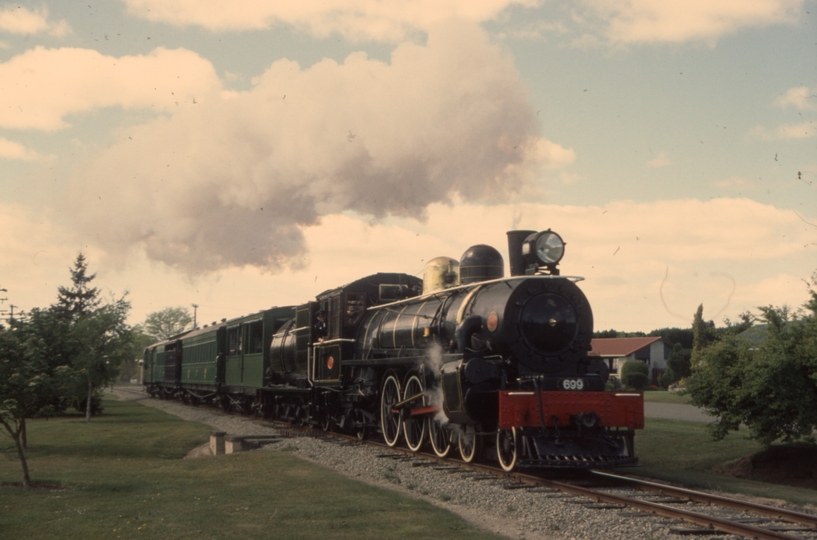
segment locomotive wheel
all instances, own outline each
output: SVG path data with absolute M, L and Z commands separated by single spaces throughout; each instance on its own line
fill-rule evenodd
M 394 373 L 390 373 L 384 380 L 381 390 L 381 427 L 385 441 L 388 446 L 393 447 L 397 445 L 400 438 L 402 425 L 399 413 L 392 412 L 393 406 L 400 401 L 400 384 Z
M 466 463 L 473 463 L 481 453 L 482 445 L 482 438 L 477 432 L 477 426 L 470 424 L 462 426 L 462 430 L 458 438 L 458 444 L 462 460 Z
M 420 417 L 408 416 L 403 421 L 403 430 L 407 445 L 409 449 L 415 452 L 419 451 L 425 442 L 427 431 L 427 419 L 424 415 Z M 405 385 L 403 396 L 403 401 L 407 400 L 424 392 L 423 384 L 420 378 L 416 374 L 412 374 L 408 379 Z M 426 404 L 426 399 L 424 395 L 420 400 L 413 403 L 413 406 L 421 406 Z
M 312 420 L 310 416 L 310 411 L 308 403 L 305 399 L 301 398 L 298 403 L 299 409 L 300 424 L 305 427 L 312 425 Z
M 497 455 L 500 465 L 506 472 L 510 472 L 516 467 L 518 460 L 518 450 L 519 446 L 517 438 L 517 433 L 515 428 L 511 428 L 510 430 L 500 429 L 497 435 Z
M 449 431 L 444 428 L 442 423 L 435 418 L 429 418 L 428 422 L 429 426 L 429 437 L 433 450 L 438 457 L 447 457 L 451 450 L 450 435 Z

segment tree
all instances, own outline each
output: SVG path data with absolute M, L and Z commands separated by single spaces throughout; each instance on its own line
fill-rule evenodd
M 131 304 L 123 297 L 100 307 L 79 319 L 74 326 L 72 332 L 80 348 L 72 363 L 74 368 L 82 373 L 87 388 L 86 407 L 86 422 L 90 422 L 94 392 L 115 380 L 118 373 L 118 366 L 128 358 L 134 337 L 132 328 L 125 323 Z
M 691 328 L 682 328 L 668 327 L 654 330 L 649 332 L 648 337 L 654 337 L 659 336 L 670 345 L 680 344 L 683 349 L 691 350 L 693 341 L 693 332 Z
M 715 340 L 715 335 L 714 330 L 715 326 L 713 321 L 705 321 L 703 318 L 703 305 L 699 304 L 693 319 L 692 328 L 693 335 L 692 348 L 692 361 L 694 366 L 696 353 L 700 353 L 703 348 L 711 343 Z
M 717 336 L 727 335 L 728 334 L 737 335 L 747 330 L 753 326 L 757 319 L 751 312 L 747 311 L 739 315 L 740 322 L 735 323 L 728 318 L 724 319 L 725 327 L 717 328 L 715 330 Z
M 744 425 L 748 426 L 751 437 L 767 445 L 777 440 L 787 442 L 800 439 L 811 439 L 813 431 L 817 428 L 817 291 L 812 287 L 802 315 L 790 313 L 786 308 L 760 307 L 761 318 L 767 325 L 766 337 L 756 350 L 752 343 L 732 333 L 725 334 L 717 341 L 703 346 L 694 353 L 693 372 L 686 384 L 695 405 L 703 407 L 716 418 L 711 427 L 714 438 L 720 439 Z M 817 286 L 817 272 L 812 279 L 813 286 Z
M 47 353 L 46 340 L 27 324 L 19 321 L 11 330 L 0 327 L 0 426 L 4 432 L 14 440 L 23 471 L 23 487 L 30 487 L 31 483 L 25 452 L 25 419 L 51 416 L 65 409 L 75 381 L 76 373 L 67 365 L 54 365 Z
M 660 382 L 662 386 L 668 386 L 688 377 L 691 373 L 690 350 L 684 349 L 680 343 L 675 343 L 667 360 L 667 368 L 660 378 Z
M 133 341 L 127 358 L 120 367 L 120 372 L 118 380 L 122 382 L 128 382 L 133 378 L 138 376 L 141 370 L 140 363 L 143 358 L 145 348 L 156 341 L 156 337 L 145 332 L 143 326 L 138 324 L 132 327 Z
M 89 274 L 85 257 L 80 251 L 71 271 L 71 287 L 58 287 L 58 301 L 50 308 L 58 319 L 68 326 L 70 336 L 65 352 L 68 361 L 74 369 L 82 372 L 83 376 L 74 393 L 74 407 L 86 411 L 86 421 L 90 421 L 90 415 L 102 410 L 99 389 L 115 379 L 118 367 L 127 354 L 133 335 L 131 329 L 125 322 L 130 306 L 125 294 L 119 300 L 111 299 L 107 304 L 103 304 L 98 288 L 90 286 L 97 274 Z
M 52 309 L 45 309 L 33 308 L 25 320 L 15 320 L 14 327 L 16 335 L 25 337 L 29 352 L 36 350 L 43 361 L 47 363 L 47 368 L 51 373 L 57 368 L 63 366 L 70 368 L 71 360 L 76 350 L 76 344 L 71 335 L 71 324 Z M 61 402 L 55 407 L 55 412 L 62 412 L 73 403 L 73 390 L 66 395 L 61 396 Z M 27 445 L 25 417 L 22 421 L 22 428 L 21 437 L 24 449 Z
M 649 369 L 645 362 L 640 360 L 627 360 L 621 368 L 621 381 L 626 387 L 631 388 L 637 391 L 643 391 L 646 387 L 648 383 Z
M 595 331 L 593 334 L 593 338 L 616 338 L 619 336 L 619 332 L 613 329 L 609 329 L 611 330 Z
M 56 304 L 52 307 L 58 315 L 71 322 L 75 322 L 81 317 L 90 313 L 100 305 L 99 288 L 89 286 L 97 274 L 87 275 L 87 264 L 84 254 L 80 252 L 75 260 L 74 267 L 70 269 L 72 285 L 70 288 L 59 286 L 58 291 L 58 299 Z
M 146 319 L 144 326 L 145 332 L 156 337 L 159 340 L 164 340 L 181 333 L 188 329 L 192 322 L 192 318 L 187 309 L 182 307 L 169 307 L 160 311 L 149 314 Z

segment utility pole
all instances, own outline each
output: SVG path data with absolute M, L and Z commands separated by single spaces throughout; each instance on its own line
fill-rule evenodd
M 194 308 L 193 326 L 193 330 L 195 330 L 197 327 L 197 322 L 196 324 L 197 319 L 196 319 L 198 304 L 193 303 L 193 304 L 190 305 Z
M 8 297 L 3 297 L 5 298 L 0 298 L 0 304 L 1 304 L 8 300 Z M 4 288 L 0 288 L 0 293 L 7 293 L 8 291 Z M 9 310 L 0 310 L 0 315 L 2 315 L 9 312 L 7 311 Z M 7 322 L 10 322 L 10 319 L 7 319 Z M 12 312 L 12 316 L 13 318 L 13 314 Z

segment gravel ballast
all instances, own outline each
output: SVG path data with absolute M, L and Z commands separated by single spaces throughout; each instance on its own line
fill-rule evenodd
M 628 510 L 614 509 L 589 509 L 575 503 L 577 498 L 556 492 L 506 489 L 507 481 L 480 479 L 476 473 L 441 467 L 437 465 L 416 466 L 417 460 L 405 459 L 395 452 L 393 457 L 381 457 L 391 452 L 379 448 L 362 445 L 351 445 L 309 437 L 299 437 L 264 446 L 262 451 L 284 451 L 357 480 L 396 491 L 411 497 L 423 499 L 459 515 L 482 529 L 513 539 L 610 539 L 633 540 L 667 538 L 689 538 L 671 534 L 669 528 L 679 524 L 657 516 L 635 518 L 619 515 Z M 200 422 L 231 435 L 277 435 L 276 430 L 239 415 L 226 415 L 217 410 L 206 407 L 190 407 L 177 402 L 154 399 L 131 390 L 114 389 L 114 393 L 122 400 L 138 401 L 189 421 Z M 198 455 L 210 453 L 201 449 Z

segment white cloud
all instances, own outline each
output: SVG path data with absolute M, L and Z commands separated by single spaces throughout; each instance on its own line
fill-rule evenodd
M 36 129 L 50 131 L 67 128 L 66 116 L 105 107 L 143 108 L 160 112 L 172 112 L 185 105 L 192 105 L 194 100 L 202 101 L 221 89 L 220 82 L 211 64 L 194 53 L 183 49 L 171 50 L 158 48 L 147 55 L 115 57 L 103 55 L 94 50 L 70 48 L 49 49 L 37 47 L 0 64 L 0 95 L 4 96 L 0 110 L 0 126 L 15 129 Z
M 535 5 L 537 0 L 306 0 L 296 2 L 271 2 L 264 0 L 237 0 L 227 3 L 220 0 L 125 0 L 129 13 L 153 21 L 181 26 L 196 25 L 215 31 L 226 31 L 269 28 L 278 24 L 288 24 L 319 37 L 324 37 L 336 33 L 352 40 L 373 40 L 399 41 L 415 30 L 426 30 L 447 19 L 458 19 L 476 23 L 494 18 L 510 5 Z
M 705 200 L 673 200 L 649 202 L 616 201 L 601 207 L 577 207 L 537 204 L 498 205 L 491 207 L 464 205 L 454 207 L 432 206 L 428 223 L 420 238 L 433 237 L 451 246 L 448 252 L 427 253 L 429 257 L 446 255 L 457 258 L 471 244 L 486 243 L 506 252 L 505 231 L 515 228 L 542 230 L 550 227 L 560 233 L 567 242 L 565 257 L 561 265 L 563 274 L 584 276 L 588 279 L 581 284 L 593 304 L 598 327 L 646 331 L 663 326 L 688 326 L 698 305 L 704 303 L 706 316 L 719 322 L 727 316 L 735 320 L 740 312 L 767 304 L 799 306 L 807 299 L 802 279 L 809 277 L 814 270 L 817 251 L 817 230 L 803 222 L 794 212 L 746 199 L 723 199 Z M 815 222 L 815 216 L 805 216 L 806 221 Z
M 812 138 L 815 134 L 815 130 L 813 121 L 806 121 L 795 124 L 783 124 L 772 130 L 767 129 L 763 126 L 758 125 L 749 132 L 748 138 L 758 140 L 774 140 L 803 139 Z
M 749 27 L 763 27 L 775 24 L 793 24 L 797 22 L 804 0 L 717 0 L 688 0 L 681 3 L 663 0 L 581 0 L 589 10 L 592 19 L 601 24 L 608 39 L 615 43 L 644 43 L 698 41 L 713 42 L 721 37 Z
M 666 151 L 660 151 L 656 157 L 646 163 L 647 166 L 653 168 L 662 168 L 670 165 L 671 162 L 667 155 Z
M 735 320 L 740 312 L 769 304 L 799 307 L 807 298 L 804 282 L 815 269 L 817 230 L 805 224 L 793 212 L 745 199 L 717 199 L 709 201 L 675 200 L 640 203 L 620 201 L 601 206 L 583 207 L 528 203 L 486 206 L 466 203 L 429 205 L 427 222 L 419 223 L 409 218 L 392 218 L 373 224 L 352 214 L 325 216 L 320 223 L 303 230 L 308 252 L 300 269 L 286 268 L 274 275 L 256 267 L 230 268 L 214 273 L 189 276 L 149 260 L 139 253 L 117 271 L 90 240 L 94 235 L 74 236 L 48 219 L 19 206 L 0 205 L 0 276 L 12 302 L 27 309 L 53 303 L 57 285 L 67 284 L 69 267 L 80 249 L 87 252 L 92 271 L 99 272 L 95 285 L 117 292 L 130 289 L 134 307 L 133 322 L 142 321 L 147 314 L 170 305 L 199 304 L 200 321 L 243 315 L 269 306 L 303 303 L 322 291 L 378 271 L 394 271 L 420 275 L 426 261 L 440 255 L 459 258 L 469 246 L 483 242 L 507 253 L 506 231 L 515 228 L 542 230 L 551 226 L 568 242 L 561 273 L 586 277 L 580 284 L 593 306 L 597 329 L 648 330 L 665 326 L 688 326 L 698 305 L 703 303 L 705 317 L 721 322 L 725 316 Z M 817 215 L 805 215 L 806 221 L 817 222 Z M 243 244 L 237 234 L 228 241 Z
M 757 189 L 757 185 L 752 180 L 742 177 L 735 176 L 714 181 L 715 186 L 723 189 L 734 190 L 740 190 L 744 191 Z
M 266 305 L 304 302 L 324 290 L 377 271 L 394 271 L 420 275 L 426 260 L 443 255 L 458 259 L 469 246 L 485 242 L 507 254 L 506 231 L 516 228 L 542 230 L 551 227 L 567 240 L 566 254 L 561 266 L 563 274 L 587 277 L 580 285 L 592 303 L 597 327 L 647 331 L 664 326 L 688 326 L 698 305 L 704 303 L 705 316 L 720 323 L 727 316 L 736 321 L 738 314 L 765 304 L 800 306 L 807 298 L 802 279 L 810 277 L 817 252 L 817 234 L 792 212 L 746 199 L 718 199 L 710 201 L 676 200 L 639 203 L 620 201 L 600 207 L 576 207 L 540 204 L 507 204 L 488 206 L 469 204 L 431 204 L 427 221 L 421 224 L 409 219 L 392 219 L 373 225 L 349 215 L 326 216 L 321 224 L 305 229 L 305 239 L 310 251 L 302 269 L 288 269 L 274 276 L 249 268 L 224 271 L 219 283 L 205 277 L 195 288 L 209 291 L 207 302 L 239 310 L 218 316 L 235 316 Z M 259 290 L 276 291 L 258 299 Z M 241 298 L 242 305 L 236 307 L 230 298 Z
M 48 8 L 44 6 L 38 9 L 30 10 L 27 8 L 11 4 L 4 7 L 0 7 L 0 31 L 16 34 L 37 34 L 44 33 L 56 37 L 63 37 L 71 33 L 71 28 L 67 21 L 63 20 L 54 22 L 49 20 L 49 12 Z
M 41 156 L 36 152 L 27 148 L 22 144 L 0 137 L 0 159 L 32 161 L 43 159 L 43 156 Z
M 776 106 L 784 108 L 792 106 L 800 110 L 817 110 L 817 88 L 809 88 L 805 86 L 791 88 L 783 95 L 778 98 L 774 102 Z
M 299 264 L 304 252 L 303 229 L 319 222 L 322 217 L 349 210 L 379 218 L 396 215 L 422 219 L 427 205 L 457 196 L 465 200 L 503 200 L 545 169 L 568 164 L 574 159 L 573 151 L 537 137 L 540 128 L 526 89 L 508 54 L 491 43 L 478 27 L 448 24 L 431 31 L 426 46 L 408 43 L 396 47 L 389 64 L 367 58 L 363 52 L 350 55 L 342 64 L 326 59 L 306 69 L 288 60 L 275 61 L 248 91 L 214 99 L 122 133 L 121 140 L 87 163 L 75 176 L 72 202 L 81 227 L 109 249 L 145 248 L 150 258 L 195 271 L 253 264 L 273 269 Z
M 83 246 L 68 232 L 59 226 L 45 214 L 38 214 L 21 205 L 11 204 L 0 204 L 0 251 L 4 255 L 0 259 L 0 287 L 8 290 L 0 295 L 10 299 L 2 308 L 8 310 L 8 304 L 13 303 L 26 311 L 34 307 L 46 307 L 55 301 L 57 286 L 69 282 L 68 268 L 78 252 Z M 76 245 L 75 250 L 69 246 Z

